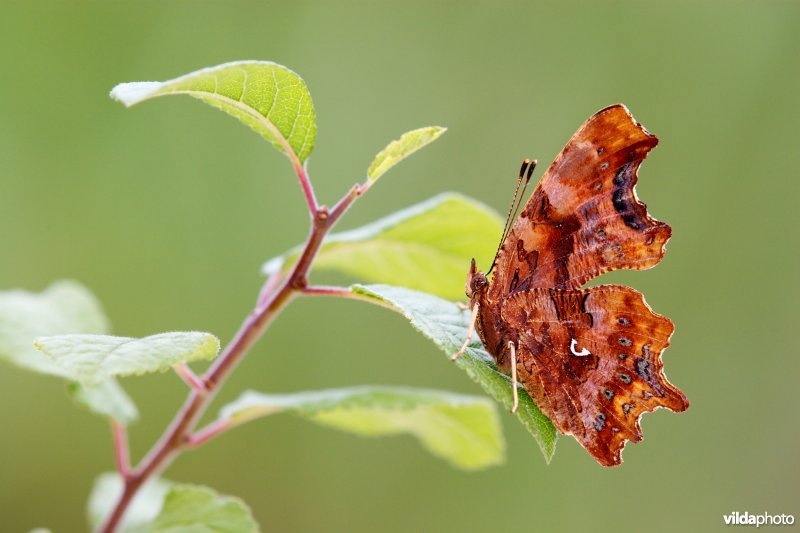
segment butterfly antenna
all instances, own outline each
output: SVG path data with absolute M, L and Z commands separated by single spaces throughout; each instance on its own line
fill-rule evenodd
M 512 227 L 518 211 L 524 197 L 524 193 L 531 178 L 537 163 L 536 160 L 525 159 L 521 166 L 514 194 L 507 216 L 506 222 L 504 228 L 494 259 L 487 275 L 491 273 L 494 267 L 499 252 Z
M 504 240 L 510 231 L 514 221 L 515 221 L 526 191 L 528 185 L 531 179 L 534 170 L 537 164 L 537 160 L 533 160 L 528 167 L 524 182 L 521 191 L 517 195 L 515 192 L 516 204 L 513 213 L 508 220 L 508 226 Z

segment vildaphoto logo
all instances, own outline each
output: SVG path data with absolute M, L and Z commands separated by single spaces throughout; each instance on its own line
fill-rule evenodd
M 723 516 L 724 525 L 746 525 L 758 527 L 768 525 L 793 525 L 795 521 L 794 515 L 788 514 L 781 514 L 771 515 L 765 512 L 761 514 L 752 514 L 748 512 L 742 512 L 735 511 L 730 514 Z

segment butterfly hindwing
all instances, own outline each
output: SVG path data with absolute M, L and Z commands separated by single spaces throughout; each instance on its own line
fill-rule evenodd
M 519 378 L 542 410 L 562 433 L 571 434 L 602 464 L 609 466 L 619 464 L 625 442 L 642 440 L 639 415 L 662 407 L 677 411 L 684 411 L 690 405 L 683 393 L 669 382 L 664 375 L 661 354 L 668 345 L 674 327 L 669 319 L 653 312 L 639 292 L 624 286 L 604 285 L 583 290 L 567 289 L 532 289 L 518 292 L 503 300 L 500 314 L 510 330 L 517 331 L 517 369 Z

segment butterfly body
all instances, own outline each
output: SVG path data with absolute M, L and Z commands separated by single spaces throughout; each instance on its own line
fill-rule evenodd
M 572 434 L 598 462 L 606 466 L 620 465 L 624 443 L 643 439 L 638 417 L 661 406 L 679 412 L 688 408 L 688 399 L 665 378 L 660 357 L 674 329 L 672 321 L 651 311 L 641 294 L 627 286 L 611 285 L 582 289 L 583 283 L 609 270 L 650 268 L 660 261 L 672 229 L 666 224 L 653 219 L 634 193 L 638 167 L 658 139 L 637 123 L 623 105 L 615 105 L 597 112 L 579 129 L 545 174 L 501 245 L 494 263 L 491 281 L 472 264 L 467 282 L 467 295 L 476 314 L 475 329 L 503 372 L 515 371 L 526 391 L 561 433 Z

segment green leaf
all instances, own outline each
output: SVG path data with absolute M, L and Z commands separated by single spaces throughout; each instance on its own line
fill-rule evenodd
M 156 478 L 150 478 L 137 492 L 126 512 L 119 530 L 126 533 L 136 533 L 150 531 L 149 525 L 157 518 L 162 509 L 165 497 L 170 490 L 172 483 L 168 481 Z M 87 508 L 88 520 L 93 529 L 97 529 L 112 510 L 123 490 L 123 481 L 117 473 L 108 472 L 100 475 L 96 480 L 89 498 Z
M 36 337 L 66 333 L 106 333 L 109 328 L 108 321 L 100 305 L 90 291 L 77 282 L 65 280 L 53 283 L 40 294 L 21 290 L 0 291 L 0 359 L 36 372 L 68 378 L 70 374 L 34 348 L 33 341 Z
M 259 530 L 248 508 L 240 499 L 218 494 L 207 487 L 177 484 L 164 479 L 151 478 L 138 491 L 128 508 L 118 529 L 122 533 L 251 533 Z M 108 472 L 100 475 L 96 480 L 87 504 L 87 516 L 92 529 L 97 529 L 111 512 L 123 490 L 123 481 L 117 473 Z
M 382 285 L 356 286 L 351 287 L 353 292 L 391 306 L 408 319 L 415 328 L 431 340 L 449 356 L 455 353 L 465 341 L 470 315 L 469 311 L 461 308 L 456 304 L 431 295 L 403 288 Z M 513 393 L 509 376 L 498 370 L 492 358 L 476 338 L 455 364 L 462 369 L 489 394 L 511 410 Z M 555 452 L 557 433 L 552 423 L 538 408 L 524 389 L 518 386 L 519 402 L 516 417 L 535 438 L 547 462 L 551 460 Z
M 246 504 L 238 498 L 222 495 L 206 487 L 191 485 L 174 485 L 166 496 L 161 512 L 149 530 L 153 533 L 243 533 L 258 532 L 259 528 Z
M 71 380 L 67 385 L 67 393 L 77 404 L 100 416 L 113 418 L 123 425 L 127 425 L 134 422 L 138 419 L 138 411 L 133 401 L 115 379 L 110 379 L 94 385 L 81 384 Z
M 388 144 L 375 158 L 368 169 L 367 175 L 369 182 L 374 182 L 395 165 L 407 157 L 435 140 L 448 129 L 437 126 L 417 129 L 407 132 L 398 139 Z
M 209 333 L 197 332 L 168 332 L 138 339 L 123 337 L 78 334 L 43 337 L 36 339 L 35 346 L 49 356 L 74 379 L 86 385 L 95 385 L 113 376 L 128 376 L 168 370 L 172 366 L 179 363 L 213 358 L 218 354 L 220 346 L 219 340 Z
M 58 281 L 39 294 L 21 290 L 0 292 L 0 359 L 26 369 L 63 378 L 71 378 L 70 373 L 34 348 L 33 340 L 39 336 L 67 333 L 106 333 L 109 329 L 108 321 L 99 303 L 89 290 L 75 281 Z M 138 415 L 135 405 L 118 383 L 111 380 L 87 390 L 75 383 L 68 384 L 68 391 L 75 400 L 95 413 L 116 418 L 122 423 L 132 422 Z
M 330 235 L 322 245 L 314 263 L 314 269 L 339 271 L 367 281 L 408 287 L 454 300 L 464 298 L 464 288 L 471 258 L 476 258 L 480 264 L 489 265 L 502 232 L 502 219 L 493 210 L 474 200 L 455 193 L 444 193 L 357 229 Z M 268 274 L 278 271 L 287 272 L 298 258 L 301 249 L 297 248 L 265 264 L 262 270 Z
M 67 390 L 70 397 L 78 404 L 98 414 L 112 418 L 125 425 L 135 422 L 138 418 L 138 411 L 135 405 L 116 380 L 110 379 L 97 384 L 88 386 L 75 381 L 67 383 Z
M 248 390 L 235 401 L 223 407 L 219 417 L 236 425 L 263 416 L 284 411 L 292 413 L 320 424 L 366 436 L 379 436 L 407 433 L 416 437 L 427 450 L 460 468 L 471 470 L 502 463 L 504 459 L 504 443 L 496 410 L 493 403 L 484 398 L 430 390 L 383 386 L 364 386 L 360 387 L 278 395 L 267 395 Z
M 280 150 L 301 162 L 305 161 L 313 149 L 316 133 L 315 113 L 310 95 L 304 82 L 296 73 L 279 64 L 263 61 L 238 61 L 200 70 L 169 81 L 121 83 L 112 89 L 110 96 L 129 107 L 138 103 L 155 97 L 174 94 L 186 94 L 201 100 L 233 116 L 256 131 Z

